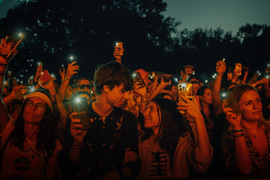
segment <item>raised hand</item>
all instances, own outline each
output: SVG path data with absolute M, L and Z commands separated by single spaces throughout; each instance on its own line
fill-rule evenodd
M 185 65 L 185 74 L 189 75 L 195 72 L 196 71 L 192 69 L 195 67 L 191 65 L 187 65 L 186 67 Z
M 40 63 L 37 67 L 36 73 L 34 79 L 35 82 L 38 82 L 40 76 L 43 71 L 43 67 Z
M 61 81 L 63 81 L 65 77 L 65 68 L 60 68 L 59 71 L 59 73 L 61 77 Z
M 14 87 L 11 93 L 11 95 L 12 95 L 14 99 L 18 99 L 19 100 L 23 99 L 22 89 L 25 87 L 23 85 L 19 85 L 19 86 Z
M 7 42 L 7 40 L 9 37 L 10 36 L 6 36 L 5 40 L 4 38 L 1 39 L 0 48 L 0 54 L 2 58 L 6 60 L 6 61 L 2 63 L 1 60 L 0 63 L 3 64 L 7 65 L 8 63 L 8 59 L 10 60 L 11 58 L 5 58 L 8 56 L 13 57 L 17 52 L 16 48 L 14 49 L 12 49 L 12 46 L 15 45 L 11 42 Z
M 123 164 L 130 162 L 135 162 L 137 160 L 138 156 L 135 152 L 130 149 L 132 148 L 126 148 L 124 156 Z
M 75 61 L 71 63 L 68 63 L 68 66 L 66 72 L 66 76 L 64 77 L 71 79 L 75 73 L 76 74 L 77 74 L 79 69 L 79 65 L 76 64 L 77 61 Z
M 41 83 L 39 83 L 42 88 L 49 90 L 50 93 L 53 97 L 56 93 L 56 90 L 54 82 L 52 76 L 49 82 L 44 84 L 43 82 L 42 84 L 43 80 L 42 75 L 39 79 L 39 82 Z
M 113 55 L 115 58 L 117 62 L 121 63 L 122 54 L 121 53 L 121 48 L 117 46 L 115 46 L 114 49 Z
M 82 144 L 85 136 L 87 132 L 88 131 L 83 129 L 83 125 L 80 123 L 80 119 L 73 118 L 75 117 L 73 116 L 78 115 L 78 112 L 72 112 L 69 116 L 70 120 L 71 118 L 70 131 L 71 135 L 73 138 L 74 143 L 78 144 Z
M 216 65 L 216 72 L 219 74 L 223 74 L 226 70 L 226 63 L 223 61 L 221 60 L 217 62 Z
M 236 129 L 239 127 L 241 127 L 241 121 L 242 117 L 241 114 L 237 114 L 233 112 L 234 110 L 232 108 L 223 106 L 223 110 L 226 115 L 226 118 L 229 123 Z
M 193 101 L 190 100 L 183 95 L 179 95 L 181 96 L 178 98 L 182 98 L 185 102 L 181 102 L 177 103 L 177 109 L 181 112 L 183 112 L 191 118 L 195 120 L 195 119 L 199 119 L 203 118 L 198 105 L 197 106 L 196 102 L 194 99 Z M 194 101 L 195 101 L 195 103 L 193 102 Z

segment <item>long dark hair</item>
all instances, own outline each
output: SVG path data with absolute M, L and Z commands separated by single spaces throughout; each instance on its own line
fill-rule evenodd
M 182 136 L 185 132 L 181 113 L 177 110 L 177 106 L 175 102 L 171 100 L 164 98 L 155 98 L 151 101 L 154 102 L 157 106 L 160 119 L 160 128 L 159 132 L 157 136 L 157 140 L 161 148 L 165 150 L 169 154 L 171 161 L 169 162 L 173 163 L 173 158 L 174 152 L 178 142 L 180 136 Z
M 56 109 L 51 114 L 51 111 L 48 105 L 46 103 L 45 109 L 45 113 L 43 118 L 40 124 L 40 129 L 38 134 L 37 141 L 36 149 L 39 151 L 44 153 L 45 157 L 49 158 L 51 156 L 56 145 L 57 133 L 57 126 L 59 121 Z M 23 115 L 25 107 L 29 99 L 27 99 L 23 104 L 22 109 L 15 123 L 15 126 L 13 131 L 11 135 L 12 144 L 18 147 L 23 151 L 25 138 L 24 126 L 24 122 Z

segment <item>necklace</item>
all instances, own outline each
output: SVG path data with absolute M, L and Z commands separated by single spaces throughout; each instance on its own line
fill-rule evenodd
M 100 113 L 97 109 L 96 105 L 96 101 L 92 103 L 92 107 L 95 112 L 96 112 L 104 121 L 106 117 L 110 114 L 113 109 L 111 110 L 107 113 L 105 115 Z

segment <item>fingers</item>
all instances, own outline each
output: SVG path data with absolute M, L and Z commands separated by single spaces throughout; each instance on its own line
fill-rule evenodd
M 126 148 L 125 155 L 125 160 L 126 164 L 128 162 L 135 162 L 137 160 L 138 156 L 134 151 L 131 151 L 131 148 Z
M 187 98 L 186 98 L 182 93 L 179 97 L 183 99 L 186 103 L 193 102 Z

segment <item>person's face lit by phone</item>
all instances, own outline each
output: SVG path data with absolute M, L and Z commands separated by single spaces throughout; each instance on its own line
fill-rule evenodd
M 124 106 L 126 102 L 129 97 L 129 91 L 126 91 L 123 83 L 119 86 L 115 85 L 115 87 L 110 90 L 108 87 L 104 89 L 104 90 L 107 95 L 106 99 L 109 105 L 110 104 L 111 106 L 118 107 L 122 107 Z
M 242 112 L 242 118 L 246 120 L 260 120 L 263 118 L 262 111 L 262 103 L 260 97 L 257 92 L 253 90 L 248 90 L 250 91 L 246 91 L 241 97 L 239 101 L 239 105 Z
M 27 105 L 26 103 L 23 113 L 23 118 L 26 123 L 33 124 L 40 124 L 46 112 L 46 102 L 38 97 L 32 97 L 27 101 Z
M 151 92 L 153 83 L 152 82 L 149 78 L 149 76 L 147 76 L 143 79 L 146 85 L 146 89 L 148 93 Z
M 84 80 L 79 80 L 77 83 L 76 88 L 76 92 L 82 92 L 80 91 L 86 92 L 90 94 L 91 84 L 90 86 L 90 81 L 88 80 L 82 79 Z
M 73 91 L 72 87 L 70 84 L 67 88 L 66 93 L 66 97 L 64 98 L 69 99 L 72 97 Z
M 213 103 L 213 100 L 212 91 L 208 88 L 207 87 L 204 91 L 204 92 L 203 96 L 200 96 L 200 98 L 201 102 L 209 105 Z
M 200 84 L 198 83 L 192 83 L 193 89 L 193 95 L 196 95 L 199 88 L 200 88 Z
M 160 122 L 160 112 L 158 107 L 154 102 L 150 102 L 147 107 L 146 111 L 143 113 L 144 119 L 144 127 L 149 129 L 158 130 L 159 130 Z
M 178 90 L 176 85 L 173 85 L 171 89 L 171 94 L 173 97 L 175 102 L 177 100 L 178 96 Z

